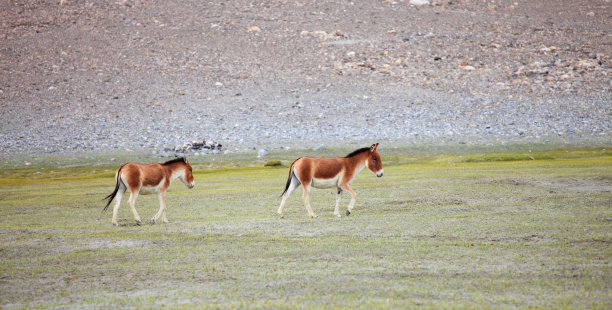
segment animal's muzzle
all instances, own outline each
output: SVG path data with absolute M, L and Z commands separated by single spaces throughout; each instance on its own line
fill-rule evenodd
M 382 177 L 384 173 L 384 169 L 379 170 L 381 171 L 376 172 L 376 176 L 378 177 Z
M 194 187 L 195 183 L 193 182 L 189 184 L 188 187 L 190 189 L 192 189 Z

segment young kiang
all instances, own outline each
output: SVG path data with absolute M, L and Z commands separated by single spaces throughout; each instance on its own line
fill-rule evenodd
M 152 225 L 161 217 L 164 223 L 168 222 L 166 215 L 165 194 L 170 185 L 171 181 L 178 178 L 190 189 L 194 187 L 194 179 L 191 166 L 186 158 L 177 158 L 164 163 L 144 164 L 127 163 L 120 167 L 115 176 L 116 184 L 114 191 L 104 199 L 107 203 L 103 210 L 106 210 L 115 198 L 115 203 L 113 211 L 112 223 L 118 226 L 117 218 L 119 208 L 123 195 L 126 190 L 130 190 L 130 196 L 128 202 L 137 224 L 141 225 L 142 221 L 135 208 L 135 202 L 139 193 L 146 194 L 157 193 L 159 201 L 160 208 L 156 215 L 149 221 Z
M 345 157 L 329 158 L 300 157 L 291 165 L 288 178 L 285 189 L 282 194 L 282 200 L 277 212 L 282 219 L 287 198 L 301 183 L 303 187 L 303 193 L 302 197 L 309 215 L 314 218 L 316 215 L 313 211 L 308 197 L 311 186 L 317 188 L 337 188 L 336 204 L 334 214 L 340 218 L 339 207 L 341 199 L 341 195 L 343 191 L 348 191 L 352 196 L 346 212 L 346 216 L 350 215 L 355 203 L 356 193 L 349 185 L 357 175 L 366 167 L 376 174 L 377 177 L 382 177 L 384 172 L 380 156 L 377 151 L 378 143 L 371 146 L 356 150 Z

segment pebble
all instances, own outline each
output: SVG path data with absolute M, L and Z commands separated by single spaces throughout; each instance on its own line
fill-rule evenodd
M 417 6 L 428 5 L 430 4 L 430 1 L 428 0 L 410 0 L 409 3 L 409 4 Z

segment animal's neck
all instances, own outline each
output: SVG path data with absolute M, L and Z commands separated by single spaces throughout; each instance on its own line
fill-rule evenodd
M 364 152 L 364 153 L 355 156 L 350 158 L 352 166 L 356 167 L 355 168 L 355 175 L 360 173 L 367 165 L 368 158 L 368 154 Z
M 179 177 L 184 171 L 184 167 L 174 166 L 170 166 L 172 167 L 169 167 L 171 172 L 170 175 L 170 179 L 171 181 Z

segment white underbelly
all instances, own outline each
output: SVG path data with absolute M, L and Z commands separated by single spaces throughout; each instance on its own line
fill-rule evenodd
M 336 177 L 328 179 L 314 178 L 312 180 L 312 185 L 313 187 L 321 189 L 326 188 L 338 187 L 338 182 L 339 178 L 337 175 Z
M 159 189 L 159 186 L 149 187 L 142 186 L 140 189 L 139 193 L 144 195 L 157 193 Z

